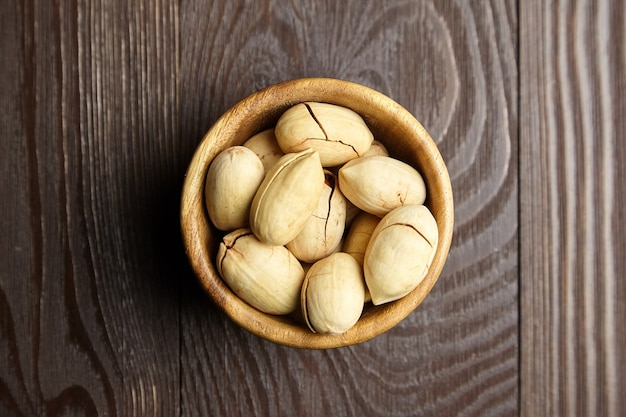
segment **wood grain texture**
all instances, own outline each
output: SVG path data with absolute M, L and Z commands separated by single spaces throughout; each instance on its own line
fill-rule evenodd
M 525 416 L 622 416 L 626 414 L 626 351 L 624 347 L 626 343 L 626 285 L 623 278 L 626 273 L 626 242 L 624 204 L 626 200 L 625 171 L 626 145 L 624 141 L 626 102 L 622 93 L 626 87 L 624 72 L 626 61 L 626 9 L 623 2 L 524 2 L 521 7 L 521 128 L 520 132 L 521 284 L 521 414 Z
M 237 1 L 224 4 L 191 1 L 181 5 L 181 115 L 181 129 L 185 137 L 200 138 L 216 118 L 231 105 L 253 91 L 280 80 L 308 76 L 337 77 L 366 84 L 396 99 L 418 117 L 435 137 L 450 168 L 457 206 L 457 229 L 448 264 L 434 290 L 416 312 L 386 335 L 353 347 L 321 352 L 288 349 L 266 342 L 236 327 L 210 304 L 193 283 L 183 289 L 181 356 L 181 409 L 183 415 L 457 415 L 512 415 L 517 409 L 518 342 L 517 289 L 517 126 L 516 7 L 514 2 L 496 2 L 473 6 L 461 2 L 447 3 L 414 1 L 366 2 L 307 1 L 286 3 Z
M 176 227 L 179 180 L 174 177 L 185 169 L 177 142 L 177 5 L 157 2 L 50 2 L 34 1 L 2 2 L 2 57 L 2 85 L 9 89 L 2 93 L 2 237 L 0 296 L 1 327 L 0 348 L 0 415 L 22 416 L 91 415 L 174 415 L 178 410 L 178 310 L 179 300 L 172 253 L 179 250 Z
M 9 0 L 0 2 L 0 272 L 0 416 L 291 415 L 618 416 L 626 415 L 626 327 L 626 272 L 625 165 L 625 129 L 626 7 L 618 0 L 590 2 L 492 0 L 484 2 L 417 0 L 355 1 L 235 1 Z M 337 77 L 366 84 L 394 98 L 418 118 L 437 141 L 452 177 L 456 203 L 456 226 L 452 250 L 442 277 L 419 309 L 386 335 L 354 347 L 325 351 L 294 350 L 266 342 L 234 325 L 213 305 L 195 281 L 181 247 L 178 220 L 180 192 L 187 164 L 201 136 L 228 107 L 252 92 L 281 80 L 307 76 Z

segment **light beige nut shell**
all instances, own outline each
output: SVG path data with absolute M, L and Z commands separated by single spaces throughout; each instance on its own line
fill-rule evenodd
M 380 141 L 376 140 L 375 139 L 372 143 L 370 149 L 362 156 L 372 156 L 376 155 L 385 156 L 389 156 L 389 153 L 385 146 Z
M 399 160 L 389 157 L 376 155 L 353 159 L 339 169 L 339 186 L 345 197 L 362 210 L 377 216 L 382 217 L 392 210 L 403 205 L 414 204 L 423 204 L 426 196 L 426 186 L 420 173 L 409 165 Z
M 312 148 L 319 152 L 321 162 L 324 167 L 337 166 L 366 153 L 369 149 L 374 138 L 372 133 L 361 116 L 348 108 L 328 103 L 306 102 L 298 104 L 286 110 L 279 119 L 275 128 L 275 133 L 278 144 L 284 152 L 297 152 L 307 148 Z
M 246 302 L 259 310 L 269 314 L 282 315 L 291 313 L 298 308 L 302 283 L 304 278 L 304 271 L 301 265 L 297 260 L 285 247 L 268 245 L 259 241 L 249 228 L 243 228 L 230 233 L 224 237 L 218 248 L 217 261 L 218 272 L 233 292 Z
M 438 242 L 438 231 L 437 224 L 433 216 L 425 205 L 407 205 L 395 209 L 385 216 L 376 227 L 370 239 L 364 258 L 364 276 L 371 295 L 373 304 L 378 305 L 396 300 L 406 295 L 418 286 L 427 273 L 435 253 Z
M 324 172 L 319 160 L 318 152 L 310 149 L 297 153 L 289 153 L 282 157 L 267 173 L 252 202 L 250 213 L 250 226 L 252 230 L 261 241 L 273 245 L 285 245 L 296 237 L 303 229 L 309 217 L 317 205 L 324 186 Z
M 361 212 L 353 221 L 346 235 L 343 246 L 342 251 L 351 255 L 358 261 L 360 265 L 363 265 L 364 261 L 365 252 L 373 232 L 381 219 L 378 217 L 366 212 Z
M 234 146 L 226 149 L 216 156 L 209 167 L 205 183 L 205 201 L 209 217 L 215 227 L 224 231 L 229 231 L 248 226 L 251 202 L 264 177 L 264 169 L 262 163 L 253 151 L 242 146 Z
M 298 259 L 304 262 L 311 263 L 329 255 L 339 246 L 345 229 L 346 211 L 346 201 L 338 187 L 336 175 L 326 170 L 324 186 L 317 205 L 307 221 L 302 231 L 292 240 L 286 246 Z
M 307 324 L 312 331 L 318 333 L 335 335 L 343 333 L 350 329 L 359 319 L 363 311 L 365 288 L 363 283 L 362 270 L 357 261 L 349 255 L 342 252 L 337 252 L 314 263 L 307 272 L 302 288 L 301 297 L 302 312 Z
M 249 138 L 249 139 L 242 145 L 252 150 L 260 159 L 264 167 L 266 172 L 285 154 L 278 145 L 274 132 L 274 128 L 270 128 L 256 134 Z
M 347 233 L 342 247 L 342 251 L 352 256 L 363 267 L 366 249 L 372 234 L 381 219 L 378 217 L 366 212 L 361 211 L 361 213 L 355 217 Z M 365 302 L 371 302 L 371 295 L 366 285 Z

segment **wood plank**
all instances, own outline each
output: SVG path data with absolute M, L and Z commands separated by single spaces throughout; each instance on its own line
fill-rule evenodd
M 553 416 L 626 416 L 626 349 L 626 284 L 623 279 L 626 273 L 626 219 L 623 208 L 626 197 L 625 172 L 626 145 L 624 141 L 626 100 L 622 94 L 626 87 L 626 46 L 624 42 L 626 10 L 622 1 L 604 1 L 552 2 L 531 1 L 521 2 L 520 63 L 521 89 L 520 128 L 521 348 L 521 415 L 526 416 L 548 415 Z
M 178 411 L 178 320 L 179 291 L 175 276 L 184 259 L 180 250 L 177 222 L 178 197 L 184 168 L 176 139 L 177 133 L 178 10 L 176 2 L 55 2 L 33 1 L 2 1 L 2 56 L 1 84 L 3 88 L 0 110 L 2 125 L 2 198 L 0 272 L 0 414 L 20 416 L 41 415 L 175 415 Z
M 181 408 L 183 415 L 435 415 L 484 416 L 513 415 L 518 409 L 518 328 L 517 59 L 517 9 L 514 1 L 498 1 L 470 5 L 466 2 L 349 1 L 343 2 L 313 0 L 300 2 L 215 2 L 189 1 L 181 4 L 181 104 L 181 137 L 187 144 L 198 140 L 222 112 L 244 96 L 264 86 L 285 79 L 308 76 L 330 76 L 363 83 L 394 97 L 420 119 L 438 142 L 453 179 L 457 210 L 457 223 L 452 251 L 443 275 L 424 304 L 391 332 L 358 346 L 328 351 L 293 350 L 265 342 L 237 327 L 213 306 L 195 283 L 184 284 L 181 308 Z

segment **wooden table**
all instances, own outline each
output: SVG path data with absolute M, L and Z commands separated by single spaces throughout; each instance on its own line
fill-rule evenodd
M 0 6 L 0 195 L 0 416 L 211 416 L 363 416 L 626 416 L 626 218 L 623 207 L 626 203 L 626 75 L 626 8 L 623 1 L 330 1 L 63 1 L 3 0 Z M 353 347 L 324 351 L 294 350 L 266 342 L 237 327 L 208 299 L 194 279 L 181 245 L 177 210 L 185 169 L 201 137 L 221 113 L 248 94 L 281 80 L 322 75 L 359 82 L 389 95 L 412 112 L 434 136 L 447 163 L 455 190 L 456 220 L 454 243 L 443 275 L 426 301 L 401 324 L 382 336 Z

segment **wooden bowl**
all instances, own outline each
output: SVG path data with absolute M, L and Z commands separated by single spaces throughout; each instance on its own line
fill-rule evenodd
M 288 81 L 273 85 L 250 95 L 235 105 L 219 118 L 202 139 L 189 165 L 183 189 L 180 216 L 183 238 L 188 258 L 199 281 L 215 303 L 235 322 L 249 331 L 263 338 L 286 346 L 315 349 L 332 348 L 360 343 L 383 333 L 395 326 L 415 309 L 428 294 L 440 275 L 449 251 L 453 230 L 453 196 L 448 172 L 436 145 L 422 125 L 405 109 L 387 96 L 359 84 L 335 79 L 309 78 Z M 355 326 L 344 334 L 333 336 L 312 333 L 297 316 L 274 316 L 260 312 L 237 297 L 219 276 L 215 267 L 217 248 L 224 233 L 214 228 L 208 219 L 204 201 L 204 184 L 208 167 L 215 156 L 228 147 L 241 144 L 254 134 L 275 125 L 280 115 L 291 106 L 304 101 L 326 102 L 350 108 L 362 116 L 378 140 L 386 146 L 391 156 L 409 163 L 421 173 L 425 181 L 428 195 L 426 202 L 438 223 L 439 241 L 434 259 L 426 277 L 415 290 L 400 300 L 380 306 L 366 305 L 361 318 Z

